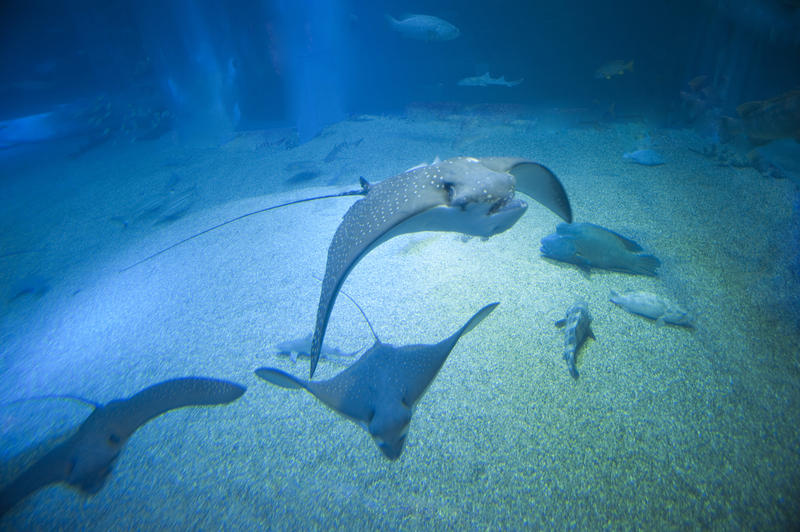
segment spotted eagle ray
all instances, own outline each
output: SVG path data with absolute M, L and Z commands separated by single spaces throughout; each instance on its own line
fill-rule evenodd
M 368 431 L 384 455 L 391 460 L 397 460 L 402 452 L 415 405 L 426 391 L 461 336 L 468 332 L 490 314 L 499 303 L 495 302 L 484 307 L 474 315 L 454 334 L 436 344 L 420 344 L 397 347 L 382 343 L 376 335 L 374 345 L 354 363 L 331 379 L 320 381 L 306 381 L 274 368 L 258 368 L 255 375 L 273 384 L 290 389 L 304 388 L 331 409 L 356 422 Z
M 555 175 L 543 165 L 518 158 L 490 157 L 484 158 L 458 157 L 419 167 L 370 185 L 368 193 L 346 212 L 329 246 L 311 351 L 310 379 L 315 372 L 327 326 L 337 295 L 347 275 L 371 249 L 400 234 L 422 231 L 454 231 L 476 236 L 489 237 L 509 229 L 526 211 L 528 204 L 514 196 L 515 189 L 529 196 L 569 222 L 572 218 L 571 209 L 565 190 Z
M 188 377 L 164 381 L 144 389 L 128 399 L 114 400 L 104 405 L 98 405 L 91 415 L 82 423 L 74 434 L 41 458 L 0 491 L 0 517 L 34 491 L 53 483 L 63 482 L 89 495 L 97 493 L 103 486 L 124 445 L 134 432 L 148 421 L 170 410 L 190 406 L 226 404 L 238 399 L 244 392 L 246 388 L 231 382 L 207 378 Z

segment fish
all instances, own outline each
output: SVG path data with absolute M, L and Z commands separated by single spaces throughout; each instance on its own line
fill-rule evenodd
M 638 253 L 644 250 L 637 243 L 601 226 L 589 223 L 575 223 L 571 224 L 561 223 L 556 227 L 556 232 L 541 239 L 541 253 L 547 258 L 575 264 L 589 275 L 591 268 L 599 268 L 633 274 L 656 276 L 656 270 L 660 265 L 660 261 L 652 255 Z
M 521 79 L 514 81 L 506 81 L 504 76 L 500 76 L 499 78 L 492 78 L 487 71 L 483 76 L 468 77 L 464 78 L 457 82 L 457 85 L 462 86 L 479 86 L 483 87 L 491 85 L 497 85 L 509 87 L 513 87 L 518 85 L 525 80 Z
M 397 20 L 387 14 L 386 19 L 392 29 L 407 38 L 429 42 L 438 41 L 447 41 L 455 39 L 460 35 L 460 30 L 452 24 L 440 18 L 433 16 L 416 14 L 407 16 L 401 20 Z
M 296 173 L 292 176 L 286 180 L 286 183 L 292 184 L 296 184 L 313 180 L 321 175 L 319 171 L 307 170 Z
M 347 142 L 349 141 L 343 141 L 335 145 L 329 152 L 324 159 L 324 163 L 329 163 L 335 160 L 340 154 L 344 150 L 352 148 L 359 146 L 364 139 L 362 137 L 355 141 Z
M 610 294 L 610 301 L 620 306 L 628 312 L 644 316 L 656 321 L 657 325 L 662 325 L 666 323 L 687 327 L 693 327 L 692 318 L 686 310 L 666 299 L 650 292 L 642 291 L 636 291 L 620 294 L 613 290 Z
M 637 150 L 623 154 L 623 158 L 641 165 L 652 166 L 661 165 L 665 163 L 663 157 L 657 152 L 651 149 L 643 149 L 641 150 Z
M 595 338 L 591 326 L 591 316 L 588 310 L 587 304 L 582 300 L 578 300 L 568 309 L 565 318 L 556 321 L 555 325 L 560 328 L 563 327 L 565 335 L 565 345 L 563 353 L 563 358 L 567 363 L 567 367 L 570 374 L 574 379 L 578 379 L 579 374 L 576 368 L 576 364 L 577 352 L 585 341 L 587 337 Z
M 190 406 L 227 404 L 239 398 L 246 390 L 244 386 L 228 381 L 197 377 L 183 377 L 164 381 L 153 385 L 126 399 L 111 401 L 104 405 L 98 405 L 72 436 L 46 454 L 0 491 L 0 517 L 22 500 L 39 489 L 54 483 L 65 483 L 87 495 L 95 494 L 103 487 L 125 444 L 135 431 L 150 420 L 170 410 Z
M 398 347 L 382 343 L 375 335 L 375 344 L 353 364 L 332 378 L 320 381 L 308 381 L 274 368 L 264 367 L 255 370 L 256 375 L 267 382 L 288 389 L 305 389 L 332 410 L 357 423 L 370 434 L 385 458 L 393 461 L 398 459 L 402 454 L 415 406 L 430 385 L 461 336 L 473 329 L 495 309 L 499 303 L 495 302 L 480 309 L 455 333 L 436 344 L 417 344 Z
M 742 127 L 749 140 L 755 144 L 763 144 L 773 140 L 784 138 L 793 138 L 800 141 L 800 89 L 787 92 L 767 100 L 743 103 L 736 108 L 741 120 Z
M 606 63 L 597 68 L 594 75 L 595 79 L 610 79 L 615 76 L 621 76 L 627 71 L 633 72 L 634 66 L 634 61 L 615 60 Z
M 527 194 L 565 220 L 572 221 L 571 207 L 564 188 L 552 172 L 540 164 L 517 158 L 491 157 L 479 159 L 471 157 L 457 157 L 408 171 L 369 186 L 369 191 L 346 212 L 329 246 L 312 342 L 310 378 L 314 375 L 328 321 L 338 293 L 348 274 L 367 253 L 382 243 L 401 234 L 422 231 L 453 231 L 475 236 L 489 237 L 507 230 L 524 214 L 528 204 L 513 195 L 516 190 Z
M 285 356 L 289 356 L 293 363 L 297 361 L 298 357 L 310 357 L 312 341 L 312 334 L 310 333 L 303 337 L 278 343 L 274 347 L 277 355 Z M 345 358 L 343 357 L 351 358 L 359 353 L 361 349 L 351 352 L 345 352 L 337 348 L 332 348 L 324 344 L 320 354 L 322 359 L 323 358 L 332 360 L 337 357 Z

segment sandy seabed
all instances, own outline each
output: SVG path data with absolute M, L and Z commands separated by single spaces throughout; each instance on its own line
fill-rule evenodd
M 188 374 L 230 379 L 249 387 L 243 398 L 228 406 L 174 410 L 141 427 L 128 442 L 105 487 L 89 499 L 62 485 L 48 486 L 20 503 L 0 520 L 0 528 L 12 530 L 229 529 L 630 529 L 787 529 L 800 520 L 800 369 L 797 278 L 791 273 L 795 183 L 764 178 L 754 170 L 726 167 L 689 149 L 701 141 L 689 130 L 663 130 L 640 123 L 564 128 L 539 119 L 465 115 L 366 118 L 336 124 L 308 143 L 293 147 L 278 135 L 259 132 L 241 134 L 212 146 L 184 142 L 171 135 L 152 142 L 103 146 L 74 159 L 57 150 L 47 157 L 26 154 L 5 162 L 0 181 L 0 402 L 47 393 L 77 394 L 102 402 L 129 396 L 155 382 Z M 484 241 L 451 233 L 419 233 L 395 238 L 372 251 L 351 273 L 343 288 L 361 304 L 382 341 L 394 344 L 435 343 L 454 332 L 481 306 L 499 300 L 498 309 L 460 341 L 416 410 L 404 454 L 396 463 L 385 460 L 364 430 L 330 411 L 307 393 L 276 388 L 258 379 L 252 370 L 267 364 L 306 377 L 308 364 L 277 356 L 271 346 L 312 331 L 328 244 L 352 197 L 307 203 L 254 216 L 194 239 L 128 271 L 123 268 L 199 230 L 245 212 L 299 198 L 356 188 L 359 175 L 375 182 L 438 156 L 518 156 L 544 163 L 560 177 L 570 197 L 576 221 L 597 223 L 634 239 L 663 262 L 657 279 L 596 270 L 591 274 L 540 257 L 539 242 L 561 220 L 535 202 L 511 230 Z M 16 454 L 82 422 L 89 410 L 73 402 L 50 400 L 0 407 L 1 485 L 20 469 Z M 610 290 L 650 290 L 679 303 L 695 316 L 695 328 L 660 327 L 607 301 Z M 597 340 L 589 340 L 578 356 L 579 380 L 572 380 L 562 359 L 563 335 L 553 324 L 578 297 L 588 301 Z M 346 352 L 370 346 L 374 339 L 356 307 L 339 297 L 326 339 Z M 659 151 L 668 162 L 655 168 L 631 164 L 620 156 L 645 143 Z M 316 375 L 327 379 L 344 366 L 323 360 Z

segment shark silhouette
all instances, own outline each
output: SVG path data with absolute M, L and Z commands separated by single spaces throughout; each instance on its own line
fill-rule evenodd
M 255 373 L 258 377 L 278 386 L 291 389 L 304 388 L 331 409 L 356 422 L 368 431 L 384 455 L 391 460 L 397 460 L 402 453 L 414 408 L 437 374 L 460 337 L 468 332 L 492 312 L 499 303 L 495 302 L 484 307 L 474 315 L 454 334 L 436 344 L 420 344 L 397 347 L 382 343 L 376 336 L 374 345 L 353 364 L 332 378 L 324 381 L 306 381 L 274 368 L 258 368 Z
M 527 204 L 513 194 L 516 190 L 528 195 L 568 222 L 572 219 L 571 208 L 564 188 L 552 172 L 540 164 L 517 158 L 491 157 L 486 158 L 458 157 L 418 167 L 371 185 L 365 197 L 354 203 L 345 214 L 330 244 L 312 341 L 310 375 L 312 379 L 318 362 L 328 322 L 338 293 L 348 274 L 371 249 L 400 234 L 422 231 L 454 231 L 476 236 L 489 237 L 509 229 L 526 212 Z
M 45 455 L 0 491 L 0 517 L 20 501 L 32 493 L 52 483 L 63 482 L 78 489 L 85 494 L 95 494 L 103 487 L 124 445 L 134 432 L 148 421 L 170 410 L 191 406 L 226 404 L 239 398 L 245 391 L 244 387 L 228 381 L 196 377 L 187 377 L 164 381 L 144 389 L 128 399 L 114 400 L 105 405 L 99 405 L 72 436 Z

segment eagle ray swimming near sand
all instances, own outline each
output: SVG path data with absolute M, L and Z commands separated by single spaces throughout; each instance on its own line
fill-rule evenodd
M 245 391 L 244 387 L 228 381 L 207 378 L 187 377 L 164 381 L 151 386 L 124 400 L 114 400 L 104 405 L 99 405 L 71 437 L 46 454 L 0 491 L 0 517 L 30 494 L 52 483 L 64 482 L 86 494 L 95 494 L 102 488 L 126 442 L 136 430 L 150 420 L 170 410 L 190 406 L 226 404 L 238 399 Z
M 509 229 L 526 212 L 527 204 L 513 195 L 516 190 L 528 195 L 570 223 L 572 217 L 571 208 L 564 188 L 552 172 L 540 164 L 517 158 L 493 157 L 483 158 L 457 157 L 426 166 L 418 167 L 371 185 L 365 197 L 353 204 L 345 214 L 329 246 L 312 344 L 310 378 L 315 372 L 327 326 L 338 292 L 350 271 L 371 249 L 400 234 L 422 231 L 453 231 L 481 237 L 489 237 Z
M 375 335 L 375 343 L 359 360 L 332 378 L 324 381 L 306 381 L 274 368 L 258 368 L 255 373 L 261 378 L 277 386 L 291 389 L 304 388 L 331 409 L 363 426 L 371 435 L 383 454 L 390 460 L 396 460 L 401 455 L 415 406 L 436 376 L 461 336 L 470 331 L 492 312 L 499 303 L 495 302 L 484 307 L 475 314 L 454 334 L 436 344 L 420 344 L 397 347 L 382 343 Z

